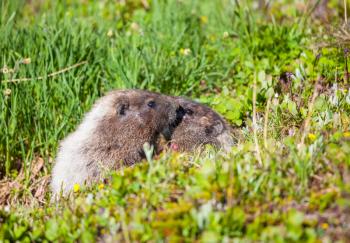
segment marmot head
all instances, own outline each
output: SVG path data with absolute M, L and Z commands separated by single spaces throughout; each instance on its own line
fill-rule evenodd
M 139 161 L 144 157 L 143 152 L 143 144 L 148 143 L 155 146 L 158 135 L 162 134 L 167 138 L 169 135 L 170 127 L 174 126 L 182 116 L 180 111 L 179 105 L 169 100 L 167 96 L 157 93 L 141 90 L 117 90 L 109 93 L 97 102 L 92 110 L 87 116 L 88 118 L 96 121 L 96 127 L 90 140 L 86 147 L 86 152 L 91 153 L 91 157 L 99 156 L 102 158 L 95 158 L 104 161 L 111 161 L 119 160 L 128 165 L 133 164 Z M 94 114 L 96 119 L 88 116 Z
M 126 126 L 135 125 L 136 131 L 143 130 L 150 132 L 160 133 L 164 131 L 167 127 L 175 122 L 177 118 L 177 110 L 179 105 L 170 102 L 165 95 L 157 93 L 141 90 L 128 90 L 124 91 L 113 91 L 107 95 L 112 97 L 112 112 L 108 114 L 109 116 L 108 122 L 112 122 L 115 124 L 123 124 Z
M 190 151 L 202 145 L 209 144 L 213 145 L 215 147 L 229 150 L 233 143 L 233 139 L 230 132 L 230 127 L 220 115 L 208 107 L 193 101 L 180 97 L 173 97 L 174 101 L 182 107 L 184 111 L 184 114 L 181 121 L 175 129 L 172 134 L 170 147 L 175 150 L 184 151 Z

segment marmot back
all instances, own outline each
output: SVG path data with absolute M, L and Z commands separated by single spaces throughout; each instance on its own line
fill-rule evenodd
M 160 94 L 141 90 L 117 90 L 109 93 L 97 101 L 91 110 L 85 116 L 82 122 L 77 129 L 61 142 L 56 161 L 52 174 L 52 181 L 51 185 L 53 193 L 57 194 L 62 190 L 64 195 L 70 191 L 75 184 L 89 183 L 101 179 L 104 170 L 116 169 L 123 165 L 132 165 L 142 160 L 144 157 L 143 145 L 146 143 L 156 146 L 156 141 L 159 134 L 170 132 L 169 127 L 174 127 L 173 123 L 177 121 L 177 105 L 169 101 L 168 97 Z M 170 134 L 164 134 L 166 137 Z
M 210 144 L 217 148 L 223 149 L 227 151 L 233 146 L 234 142 L 230 129 L 230 127 L 224 119 L 217 113 L 210 108 L 194 101 L 180 97 L 173 97 L 174 101 L 184 109 L 184 114 L 181 121 L 178 126 L 174 128 L 171 138 L 171 148 L 180 151 L 191 151 L 202 145 Z

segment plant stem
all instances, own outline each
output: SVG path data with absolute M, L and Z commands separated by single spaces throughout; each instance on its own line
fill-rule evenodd
M 258 143 L 257 132 L 256 112 L 256 72 L 254 76 L 253 93 L 253 130 L 255 146 L 256 153 L 257 159 L 259 163 L 259 167 L 260 165 L 262 167 L 263 165 L 261 157 L 260 148 Z
M 264 139 L 264 146 L 266 150 L 267 148 L 267 132 L 268 120 L 270 107 L 271 101 L 271 97 L 269 97 L 267 101 L 266 109 L 265 112 L 264 129 L 263 135 Z

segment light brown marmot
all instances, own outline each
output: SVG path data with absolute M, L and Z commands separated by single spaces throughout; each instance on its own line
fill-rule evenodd
M 165 137 L 169 137 L 170 127 L 175 127 L 182 115 L 181 110 L 176 103 L 170 101 L 167 96 L 147 91 L 139 90 L 117 90 L 109 93 L 97 101 L 91 110 L 85 116 L 82 122 L 77 129 L 61 142 L 60 146 L 52 174 L 52 180 L 51 187 L 54 195 L 60 194 L 61 189 L 64 195 L 72 189 L 75 184 L 91 183 L 100 179 L 104 170 L 118 169 L 122 165 L 132 165 L 140 161 L 144 158 L 143 144 L 148 143 L 155 146 L 158 135 L 162 133 Z
M 232 135 L 230 126 L 228 124 L 220 115 L 210 108 L 204 105 L 182 97 L 172 97 L 176 103 L 184 109 L 184 115 L 181 122 L 174 129 L 172 132 L 170 147 L 174 150 L 183 151 L 192 151 L 201 146 L 208 144 L 212 145 L 217 148 L 229 151 L 234 144 L 234 140 Z

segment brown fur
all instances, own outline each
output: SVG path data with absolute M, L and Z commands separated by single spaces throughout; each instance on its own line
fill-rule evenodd
M 141 161 L 145 157 L 143 147 L 145 143 L 156 146 L 156 141 L 161 132 L 165 136 L 169 136 L 169 127 L 174 125 L 177 120 L 177 113 L 178 105 L 169 101 L 168 97 L 160 94 L 141 90 L 117 90 L 110 93 L 98 100 L 90 112 L 86 114 L 85 118 L 76 131 L 69 135 L 61 144 L 53 171 L 53 177 L 52 188 L 55 193 L 59 192 L 61 186 L 64 191 L 72 190 L 73 184 L 94 181 L 101 178 L 101 174 L 102 170 L 118 169 L 121 165 L 125 165 L 129 166 Z
M 210 144 L 217 148 L 222 148 L 228 151 L 233 144 L 233 138 L 231 135 L 230 127 L 224 119 L 217 113 L 210 108 L 206 106 L 188 99 L 180 97 L 173 97 L 174 101 L 184 109 L 184 115 L 179 125 L 175 128 L 171 137 L 171 147 L 176 150 L 183 151 L 191 151 L 203 145 Z

